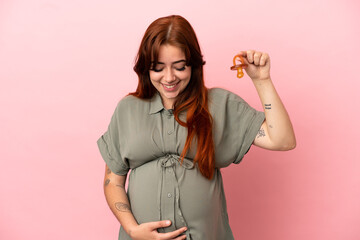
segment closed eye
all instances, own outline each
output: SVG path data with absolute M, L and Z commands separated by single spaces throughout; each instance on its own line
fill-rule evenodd
M 183 71 L 187 68 L 185 66 L 180 68 L 174 68 L 178 71 Z M 160 69 L 149 69 L 152 71 L 157 72 L 161 72 L 163 69 L 164 68 Z
M 164 69 L 149 69 L 152 71 L 156 72 L 160 72 Z
M 185 70 L 185 66 L 181 68 L 176 68 L 176 70 L 180 71 L 184 71 Z

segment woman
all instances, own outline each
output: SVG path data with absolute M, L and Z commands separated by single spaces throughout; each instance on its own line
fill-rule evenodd
M 119 239 L 204 239 L 209 240 L 234 239 L 228 220 L 225 197 L 220 169 L 234 163 L 238 164 L 253 144 L 262 148 L 274 150 L 289 150 L 295 147 L 295 137 L 289 117 L 270 79 L 270 59 L 266 53 L 251 50 L 240 52 L 248 66 L 245 70 L 253 82 L 264 108 L 264 113 L 255 110 L 237 95 L 223 89 L 207 89 L 204 84 L 203 75 L 203 59 L 195 33 L 188 21 L 179 16 L 168 16 L 156 20 L 147 29 L 141 43 L 134 69 L 139 79 L 137 90 L 122 99 L 118 104 L 112 117 L 107 131 L 97 141 L 102 156 L 106 163 L 104 186 L 105 196 L 110 208 L 121 224 Z M 131 169 L 127 193 L 125 189 L 125 182 L 129 169 Z

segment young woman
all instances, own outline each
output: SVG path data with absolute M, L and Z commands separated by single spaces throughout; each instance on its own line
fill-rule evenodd
M 119 239 L 180 239 L 223 240 L 234 239 L 229 223 L 226 206 L 226 202 L 220 169 L 234 163 L 238 164 L 253 144 L 262 148 L 274 150 L 289 150 L 295 147 L 295 138 L 291 122 L 270 78 L 270 59 L 268 54 L 252 50 L 240 52 L 248 66 L 245 70 L 253 82 L 264 108 L 264 112 L 256 111 L 237 95 L 221 88 L 207 89 L 204 84 L 203 73 L 204 62 L 195 33 L 188 21 L 182 17 L 174 15 L 157 19 L 147 28 L 141 43 L 134 68 L 139 80 L 137 90 L 125 97 L 119 102 L 111 119 L 108 129 L 96 142 L 106 163 L 104 190 L 109 207 L 121 224 Z M 126 177 L 131 168 L 127 193 L 125 189 Z

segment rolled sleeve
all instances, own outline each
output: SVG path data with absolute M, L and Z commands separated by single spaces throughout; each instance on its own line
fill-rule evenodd
M 117 107 L 112 117 L 107 131 L 97 140 L 97 144 L 102 157 L 105 162 L 112 172 L 118 175 L 126 175 L 129 170 L 129 166 L 128 162 L 123 159 L 121 155 L 120 137 L 121 135 L 119 129 L 120 129 L 119 124 L 120 124 L 118 115 L 119 114 L 119 108 Z
M 265 114 L 262 112 L 255 109 L 239 96 L 227 90 L 215 88 L 210 91 L 211 103 L 211 110 L 214 121 L 214 137 L 215 149 L 216 167 L 220 168 L 229 166 L 232 162 L 236 164 L 240 163 L 244 156 L 249 150 L 265 118 Z
M 240 102 L 242 110 L 242 112 L 238 118 L 239 122 L 238 126 L 240 127 L 238 132 L 239 136 L 239 144 L 237 156 L 233 163 L 238 164 L 249 150 L 250 149 L 255 138 L 261 126 L 264 121 L 265 117 L 264 113 L 256 110 L 250 106 L 245 102 Z

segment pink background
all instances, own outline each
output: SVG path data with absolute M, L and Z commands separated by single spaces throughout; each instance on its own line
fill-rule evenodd
M 136 87 L 137 79 L 132 69 L 136 52 L 145 29 L 155 18 L 177 13 L 188 19 L 196 31 L 206 60 L 205 75 L 208 88 L 218 86 L 234 91 L 260 111 L 261 105 L 250 79 L 246 76 L 240 80 L 236 78 L 236 73 L 229 70 L 234 54 L 241 50 L 254 49 L 269 53 L 271 60 L 271 72 L 273 81 L 290 114 L 297 135 L 297 149 L 287 152 L 272 152 L 253 147 L 240 165 L 232 165 L 223 171 L 230 221 L 236 239 L 257 240 L 301 240 L 305 239 L 352 240 L 360 239 L 360 193 L 359 114 L 358 105 L 360 49 L 360 3 L 356 0 L 313 0 L 291 1 L 286 0 L 218 1 L 142 1 L 101 1 L 1 0 L 0 5 L 0 99 L 1 105 L 0 164 L 0 239 L 45 239 L 117 239 L 118 223 L 108 208 L 103 193 L 104 164 L 95 142 L 106 130 L 117 101 Z

